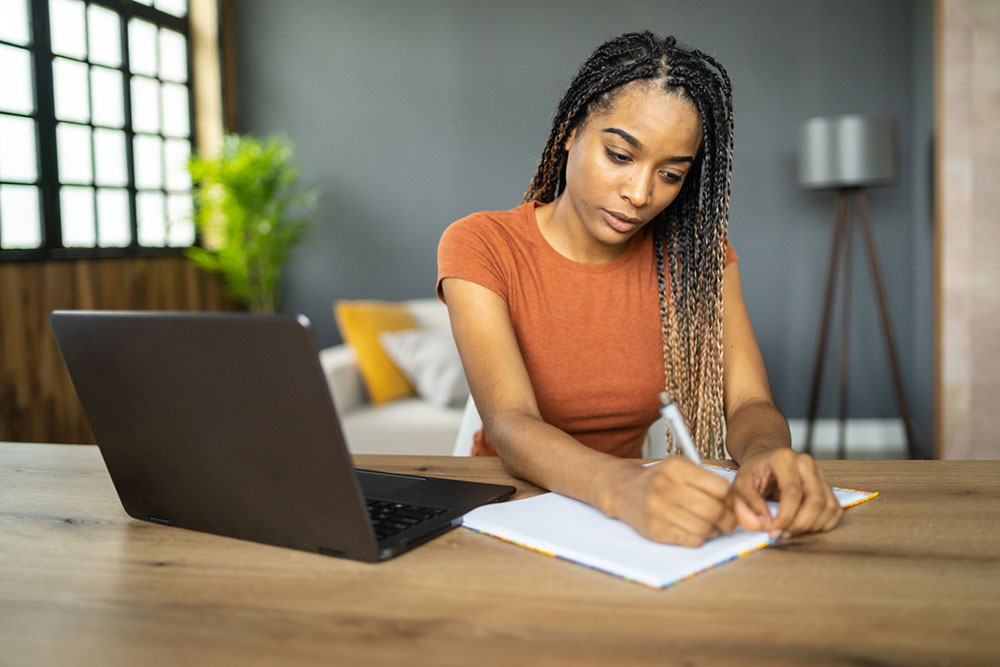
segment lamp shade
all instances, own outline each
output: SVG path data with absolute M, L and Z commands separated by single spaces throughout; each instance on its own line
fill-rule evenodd
M 835 188 L 883 185 L 893 182 L 897 175 L 897 124 L 895 118 L 855 115 L 810 118 L 803 124 L 800 147 L 799 178 L 801 186 L 808 188 Z

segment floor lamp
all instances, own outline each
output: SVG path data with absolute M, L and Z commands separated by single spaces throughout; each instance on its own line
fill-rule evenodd
M 898 409 L 904 423 L 908 457 L 915 458 L 915 440 L 901 375 L 871 226 L 865 188 L 890 184 L 896 179 L 896 123 L 894 119 L 851 115 L 809 119 L 803 126 L 800 152 L 799 179 L 802 186 L 809 189 L 837 190 L 837 194 L 831 252 L 829 261 L 822 318 L 809 399 L 805 451 L 811 454 L 814 423 L 817 415 L 837 271 L 841 269 L 841 309 L 839 339 L 839 420 L 837 456 L 844 459 L 846 451 L 846 422 L 847 416 L 852 218 L 850 208 L 853 199 L 857 206 L 879 308 L 882 327 L 894 381 Z M 842 250 L 843 263 L 837 263 Z

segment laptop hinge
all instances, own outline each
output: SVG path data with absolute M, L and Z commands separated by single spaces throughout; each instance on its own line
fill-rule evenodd
M 318 547 L 318 552 L 324 555 L 335 557 L 344 558 L 346 557 L 346 553 L 340 550 L 331 549 L 323 547 Z
M 149 521 L 164 525 L 171 525 L 170 521 L 167 519 L 150 515 L 148 518 Z

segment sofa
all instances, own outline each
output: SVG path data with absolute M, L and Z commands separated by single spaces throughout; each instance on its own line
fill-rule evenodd
M 349 450 L 356 454 L 469 455 L 473 433 L 482 426 L 473 401 L 455 395 L 450 405 L 441 405 L 442 400 L 427 400 L 418 394 L 375 405 L 370 401 L 354 349 L 349 344 L 340 344 L 320 350 L 320 359 L 342 425 Z M 450 325 L 446 306 L 437 299 L 414 299 L 400 302 L 409 312 L 416 327 L 420 330 L 445 333 L 450 341 Z M 643 457 L 660 458 L 666 455 L 665 428 L 661 418 L 650 429 L 643 447 Z
M 399 454 L 452 455 L 466 401 L 454 401 L 450 406 L 422 398 L 420 393 L 375 405 L 370 401 L 354 349 L 345 343 L 320 350 L 320 359 L 346 439 L 348 449 L 354 454 Z M 438 299 L 414 299 L 397 303 L 406 308 L 412 316 L 415 326 L 424 331 L 446 332 L 450 339 L 450 325 L 446 307 Z

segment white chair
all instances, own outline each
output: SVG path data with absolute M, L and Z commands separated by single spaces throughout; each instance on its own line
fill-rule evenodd
M 467 402 L 453 449 L 452 456 L 470 456 L 474 435 L 482 426 L 482 421 L 471 395 Z M 661 417 L 652 425 L 647 433 L 643 446 L 642 458 L 664 458 L 666 453 L 665 425 Z

